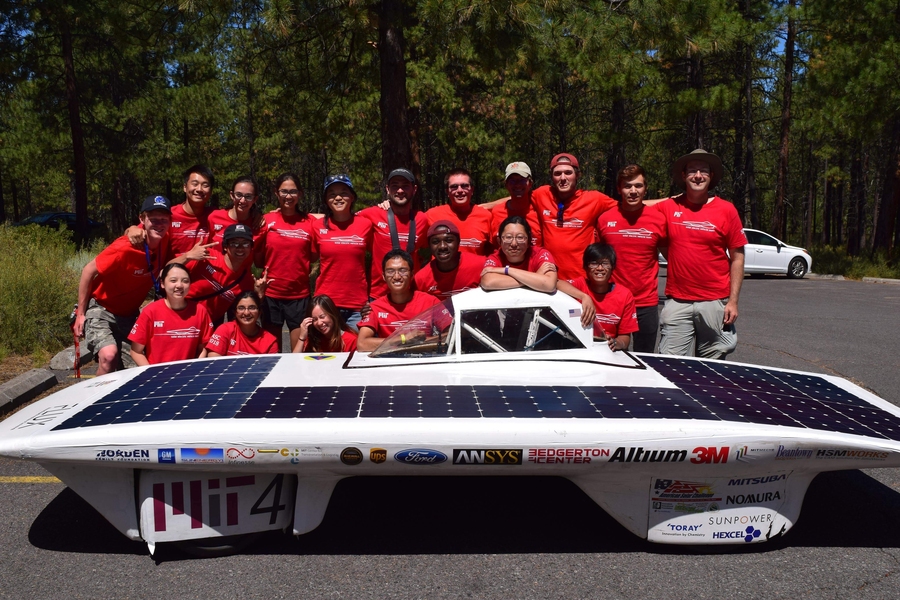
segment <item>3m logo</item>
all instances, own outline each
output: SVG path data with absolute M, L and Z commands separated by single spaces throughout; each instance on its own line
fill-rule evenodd
M 714 447 L 698 447 L 693 450 L 690 462 L 697 464 L 712 464 L 727 463 L 730 447 L 724 447 L 720 448 Z

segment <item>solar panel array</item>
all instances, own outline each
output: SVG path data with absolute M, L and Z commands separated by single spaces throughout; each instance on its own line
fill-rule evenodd
M 873 406 L 819 376 L 789 373 L 722 362 L 701 362 L 666 356 L 644 357 L 645 362 L 678 386 L 674 390 L 651 387 L 544 385 L 406 385 L 258 387 L 280 358 L 273 355 L 164 365 L 150 369 L 54 428 L 65 429 L 122 423 L 196 419 L 264 418 L 268 419 L 373 418 L 602 418 L 685 419 L 755 423 L 833 431 L 900 440 L 900 418 Z

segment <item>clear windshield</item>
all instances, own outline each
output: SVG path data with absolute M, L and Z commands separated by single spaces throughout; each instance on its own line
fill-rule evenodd
M 454 316 L 452 301 L 448 299 L 432 307 L 408 321 L 387 338 L 369 355 L 374 358 L 388 356 L 395 357 L 420 357 L 439 356 L 448 354 L 452 345 L 448 339 L 451 333 Z

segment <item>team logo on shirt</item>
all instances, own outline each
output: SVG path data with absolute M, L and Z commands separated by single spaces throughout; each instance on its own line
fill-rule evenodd
M 275 233 L 285 238 L 298 239 L 305 240 L 309 237 L 306 231 L 302 230 L 278 229 L 273 229 L 274 233 Z
M 175 329 L 165 332 L 161 332 L 155 335 L 165 335 L 175 339 L 188 338 L 195 338 L 199 337 L 200 329 L 194 326 L 182 329 Z
M 385 312 L 378 312 L 378 318 L 381 319 L 385 319 L 389 317 L 389 313 Z
M 221 230 L 224 226 L 220 224 L 215 224 L 214 226 L 214 230 L 217 231 Z
M 460 239 L 460 247 L 480 248 L 482 244 L 482 240 L 474 238 L 466 238 L 464 239 Z
M 363 244 L 366 241 L 362 237 L 355 235 L 351 235 L 349 236 L 338 236 L 332 237 L 322 240 L 322 242 L 330 242 L 339 245 L 354 245 L 358 246 Z M 327 234 L 328 230 L 319 230 L 323 235 Z
M 712 223 L 708 221 L 699 222 L 697 221 L 683 221 L 685 222 L 675 224 L 681 225 L 685 227 L 690 230 L 706 232 L 716 232 L 716 226 Z
M 621 317 L 614 313 L 609 313 L 605 314 L 597 313 L 595 319 L 598 323 L 615 324 L 619 323 L 621 321 Z
M 154 321 L 153 327 L 164 327 L 165 322 L 163 321 Z
M 171 225 L 174 228 L 180 228 L 181 226 L 181 222 L 179 221 L 174 221 L 176 222 L 172 222 Z
M 650 239 L 654 236 L 653 232 L 644 228 L 639 228 L 635 229 L 623 229 L 608 233 L 630 238 Z M 613 228 L 615 226 L 615 222 L 611 222 L 608 226 Z

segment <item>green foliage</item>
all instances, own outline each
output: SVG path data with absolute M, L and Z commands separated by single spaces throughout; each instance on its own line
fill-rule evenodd
M 68 317 L 76 300 L 79 275 L 65 265 L 75 250 L 67 232 L 37 226 L 15 227 L 0 224 L 0 247 L 5 248 L 0 258 L 0 344 L 4 352 L 26 355 L 38 352 L 56 352 L 73 341 Z
M 814 270 L 818 273 L 840 275 L 852 279 L 861 279 L 865 277 L 900 279 L 900 260 L 884 252 L 876 252 L 870 255 L 858 256 L 850 256 L 844 247 L 837 247 L 829 245 L 819 245 L 813 247 L 810 251 L 813 258 Z

